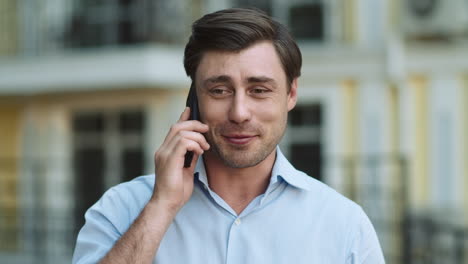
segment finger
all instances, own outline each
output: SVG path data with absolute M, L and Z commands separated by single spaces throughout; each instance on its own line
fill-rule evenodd
M 197 142 L 202 148 L 202 149 L 207 150 L 211 147 L 210 146 L 205 137 L 200 133 L 192 131 L 180 131 L 179 133 L 179 137 L 189 139 Z
M 195 141 L 189 139 L 183 138 L 178 139 L 180 140 L 174 140 L 168 143 L 166 148 L 158 150 L 155 160 L 156 165 L 160 164 L 160 163 L 170 167 L 183 167 L 185 159 L 185 156 L 188 151 L 193 151 L 195 155 L 202 155 L 204 151 L 199 144 Z
M 209 127 L 208 125 L 201 122 L 197 120 L 187 120 L 189 121 L 185 121 L 178 123 L 174 124 L 172 128 L 174 128 L 174 131 L 193 131 L 201 133 L 204 133 L 208 131 Z
M 184 121 L 189 120 L 190 114 L 191 109 L 189 107 L 185 107 L 185 108 L 180 117 L 179 118 L 178 122 L 180 122 Z
M 165 141 L 171 140 L 171 139 L 181 131 L 193 131 L 201 133 L 204 133 L 208 131 L 208 125 L 204 124 L 197 120 L 188 120 L 190 121 L 185 121 L 177 123 L 171 126 L 170 130 L 166 136 Z
M 184 157 L 187 151 L 192 151 L 198 154 L 202 154 L 204 151 L 202 147 L 196 140 L 202 140 L 200 139 L 193 140 L 185 137 L 179 134 L 178 134 L 166 142 L 166 147 L 164 150 L 164 152 L 168 158 L 174 157 L 178 157 L 179 158 Z M 197 138 L 197 136 L 193 137 Z
M 189 151 L 191 151 L 195 153 L 195 154 L 202 155 L 204 152 L 203 148 L 202 148 L 198 142 L 186 138 L 182 138 L 178 144 L 173 147 L 173 155 L 185 158 L 185 154 Z

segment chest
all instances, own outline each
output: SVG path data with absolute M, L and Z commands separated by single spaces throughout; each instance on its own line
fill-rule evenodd
M 206 201 L 199 200 L 200 203 L 193 203 L 183 208 L 167 232 L 162 242 L 154 263 L 219 263 L 234 264 L 243 263 L 247 264 L 272 263 L 345 263 L 347 242 L 346 235 L 346 230 L 341 230 L 328 221 L 323 221 L 328 217 L 324 215 L 316 216 L 310 211 L 293 206 L 286 207 L 281 201 L 273 201 L 268 205 L 253 211 L 248 215 L 237 217 Z

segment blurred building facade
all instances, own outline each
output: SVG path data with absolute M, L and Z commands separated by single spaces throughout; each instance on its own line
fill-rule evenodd
M 424 263 L 429 258 L 436 259 L 434 263 L 467 263 L 468 257 L 468 75 L 468 2 L 463 0 L 446 1 L 388 0 L 221 0 L 38 0 L 1 0 L 0 8 L 0 263 L 61 263 L 70 259 L 76 233 L 83 223 L 83 214 L 109 187 L 153 171 L 153 154 L 163 140 L 169 127 L 178 117 L 184 106 L 189 84 L 182 65 L 184 45 L 189 35 L 191 22 L 205 13 L 232 6 L 254 6 L 264 10 L 289 27 L 300 44 L 304 62 L 300 80 L 298 106 L 291 112 L 288 129 L 281 146 L 294 165 L 353 199 L 363 206 L 376 226 L 388 263 Z

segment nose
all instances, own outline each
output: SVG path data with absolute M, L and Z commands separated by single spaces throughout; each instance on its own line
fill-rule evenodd
M 239 124 L 250 120 L 251 118 L 251 113 L 249 104 L 247 96 L 243 93 L 236 93 L 234 97 L 232 99 L 229 111 L 229 118 L 231 122 L 237 123 Z

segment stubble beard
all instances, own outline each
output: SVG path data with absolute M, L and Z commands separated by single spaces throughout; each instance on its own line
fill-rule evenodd
M 212 130 L 205 134 L 206 139 L 210 146 L 210 152 L 220 160 L 225 166 L 233 168 L 246 168 L 256 166 L 264 160 L 274 151 L 284 134 L 286 125 L 284 124 L 280 127 L 275 128 L 277 132 L 276 134 L 274 129 L 273 134 L 265 140 L 263 140 L 264 134 L 260 132 L 258 138 L 254 139 L 256 144 L 247 146 L 237 146 L 229 144 L 221 137 L 222 133 L 216 133 L 217 136 L 214 136 Z M 223 128 L 215 130 L 217 131 L 223 130 Z

